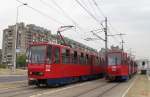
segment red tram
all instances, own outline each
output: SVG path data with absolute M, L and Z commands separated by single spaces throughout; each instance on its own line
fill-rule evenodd
M 108 53 L 108 63 L 107 67 L 106 71 L 107 69 L 107 74 L 106 79 L 111 80 L 111 81 L 114 80 L 128 80 L 133 75 L 137 72 L 137 65 L 135 61 L 133 61 L 129 55 L 128 57 L 128 54 L 122 51 L 111 51 L 109 52 Z
M 44 43 L 35 43 L 31 45 L 30 46 L 27 51 L 28 63 L 28 77 L 29 85 L 33 84 L 37 85 L 41 85 L 42 84 L 54 86 L 57 85 L 61 85 L 70 83 L 83 80 L 89 80 L 97 78 L 102 77 L 104 72 L 104 63 L 105 65 L 104 58 L 100 56 L 99 56 L 97 52 L 91 51 L 85 51 L 77 49 L 72 48 L 68 46 L 60 45 L 56 44 Z

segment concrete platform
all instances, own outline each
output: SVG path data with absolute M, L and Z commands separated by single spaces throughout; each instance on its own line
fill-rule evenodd
M 131 88 L 129 89 L 127 95 L 126 93 L 125 97 L 150 97 L 150 81 L 147 75 L 138 75 L 137 79 L 136 80 L 133 84 Z

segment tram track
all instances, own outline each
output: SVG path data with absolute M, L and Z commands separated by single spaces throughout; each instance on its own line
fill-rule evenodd
M 10 92 L 20 91 L 31 88 L 31 87 L 23 85 L 21 86 L 15 87 L 11 87 L 7 89 L 2 90 L 1 89 L 0 94 L 12 93 Z
M 74 96 L 72 97 L 81 97 L 90 92 L 92 92 L 98 89 L 101 89 L 110 85 L 112 85 L 112 83 L 106 83 L 99 85 L 86 91 L 85 91 Z M 101 97 L 105 94 L 110 91 L 114 88 L 118 86 L 120 83 L 116 83 L 115 85 L 111 86 L 110 87 L 110 88 L 104 90 L 102 93 L 98 94 L 98 96 L 96 97 Z
M 86 83 L 79 83 L 81 84 L 77 83 L 74 83 L 74 86 L 73 84 L 65 86 L 61 86 L 63 87 L 57 89 L 53 91 L 52 89 L 52 91 L 48 91 L 41 93 L 40 93 L 30 96 L 33 97 L 31 96 L 36 97 L 41 97 L 45 95 L 45 96 L 52 95 L 49 97 L 57 96 L 58 94 L 57 93 L 63 92 L 69 90 L 75 89 L 81 87 L 86 87 L 88 84 L 88 88 L 90 84 L 91 85 L 95 83 L 96 84 L 97 82 L 101 83 L 101 84 L 97 86 L 102 86 L 108 83 L 106 82 L 104 82 L 102 78 L 101 80 L 97 80 L 93 82 L 90 82 L 90 81 Z M 75 96 L 61 96 L 64 97 L 77 97 Z M 87 90 L 90 91 L 91 91 L 91 87 L 90 89 Z M 93 88 L 92 87 L 92 89 L 93 89 Z M 56 95 L 55 96 L 55 94 L 56 94 Z
M 109 83 L 106 83 L 102 84 L 90 89 L 79 94 L 72 97 L 78 97 L 87 93 L 96 89 L 100 87 L 102 87 L 108 84 Z
M 41 92 L 41 93 L 48 90 L 51 90 L 51 88 L 47 88 L 45 87 L 37 88 L 36 86 L 32 87 L 34 86 L 27 86 L 23 87 L 22 88 L 20 87 L 16 89 L 11 90 L 3 92 L 0 93 L 0 96 L 5 97 L 23 97 L 23 96 L 27 97 L 27 95 L 29 95 Z
M 103 95 L 109 92 L 114 88 L 120 85 L 120 83 L 118 83 L 113 86 L 109 88 L 104 91 L 103 90 L 103 94 L 102 92 L 98 97 L 103 97 Z
M 76 87 L 85 87 L 87 86 L 86 85 L 90 85 L 88 82 L 87 84 L 79 85 L 81 84 L 77 85 L 79 84 L 72 85 L 68 87 L 69 86 L 65 87 L 57 88 L 58 89 L 54 88 L 51 88 L 47 87 L 49 88 L 43 87 L 38 88 L 35 86 L 21 86 L 19 87 L 14 89 L 8 90 L 1 92 L 0 90 L 1 97 L 28 97 L 34 95 L 38 97 L 40 96 L 44 96 L 46 94 L 51 94 L 56 93 L 56 95 L 54 94 L 56 96 L 58 92 L 64 91 L 64 90 L 66 91 L 68 89 L 72 89 Z M 86 87 L 89 87 L 89 89 L 87 89 L 77 94 L 75 94 L 71 96 L 66 96 L 69 97 L 88 97 L 87 93 L 88 94 L 91 94 L 96 92 L 97 95 L 94 97 L 103 97 L 103 95 L 110 91 L 114 88 L 118 86 L 121 83 L 114 83 L 106 82 L 102 83 L 104 82 L 101 80 L 102 81 L 97 80 L 100 82 L 102 82 L 101 84 L 98 84 L 94 86 L 93 85 L 91 89 L 89 86 Z M 97 92 L 99 91 L 102 93 Z M 96 81 L 95 81 L 96 83 L 98 82 Z

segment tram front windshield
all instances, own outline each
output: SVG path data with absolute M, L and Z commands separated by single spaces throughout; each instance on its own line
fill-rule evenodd
M 28 49 L 28 55 L 29 63 L 38 64 L 40 64 L 45 63 L 46 53 L 46 46 L 31 46 L 29 51 Z
M 27 49 L 26 54 L 27 59 L 29 63 L 38 64 L 45 64 L 43 63 L 51 64 L 52 62 L 52 46 L 47 46 L 42 45 L 38 46 L 31 46 L 31 47 Z
M 109 54 L 108 55 L 108 65 L 117 65 L 121 64 L 121 54 L 119 53 L 111 53 Z

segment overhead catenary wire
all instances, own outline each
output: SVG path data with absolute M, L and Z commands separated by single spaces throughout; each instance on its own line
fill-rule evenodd
M 79 6 L 83 8 L 88 14 L 91 18 L 93 18 L 96 22 L 102 26 L 103 29 L 103 25 L 102 25 L 100 20 L 98 19 L 96 19 L 98 18 L 94 16 L 93 13 L 90 12 L 80 1 L 76 0 L 75 0 L 78 5 L 79 3 Z
M 105 18 L 106 16 L 102 10 L 99 6 L 97 2 L 95 1 L 97 0 L 92 0 L 95 5 L 97 8 L 100 14 Z M 121 42 L 116 38 L 114 37 L 113 37 L 115 41 L 116 39 L 116 42 L 120 42 L 119 43 Z M 109 21 L 108 23 L 111 27 L 111 28 L 115 29 L 114 28 L 110 23 Z M 111 34 L 113 33 L 110 33 L 110 31 L 107 32 Z M 118 34 L 118 31 L 117 32 Z
M 82 3 L 77 0 L 74 1 L 78 2 L 76 3 L 80 5 L 80 7 L 82 7 L 94 20 L 99 24 L 101 24 L 99 20 L 89 11 L 86 7 L 81 4 Z
M 96 18 L 99 19 L 99 13 L 98 15 L 97 10 L 95 10 L 95 6 L 93 5 L 93 1 L 89 0 L 85 0 L 89 3 L 86 5 L 86 3 L 82 1 L 85 1 L 83 0 L 80 1 L 84 3 L 83 4 L 88 8 L 86 9 L 90 9 L 90 12 L 94 15 L 95 15 Z
M 70 21 L 80 29 L 82 29 L 82 27 L 80 27 L 78 23 L 70 16 L 66 13 L 64 9 L 59 6 L 55 0 L 51 0 L 51 2 L 55 5 L 56 5 L 57 8 L 61 10 L 65 17 L 66 17 L 70 20 L 72 20 Z
M 99 6 L 97 2 L 94 0 L 92 0 L 95 5 L 96 6 L 98 10 L 105 19 L 106 16 L 102 10 Z
M 60 6 L 57 2 L 52 0 L 51 2 L 58 8 L 56 9 L 59 9 L 65 17 L 71 21 L 74 25 L 74 26 L 78 28 L 82 31 L 83 29 L 70 15 Z M 43 0 L 40 0 L 42 3 L 51 8 L 51 6 Z M 76 32 L 80 34 L 77 30 Z
M 55 22 L 56 23 L 63 25 L 65 25 L 65 24 L 59 21 L 45 13 L 29 5 L 27 5 L 25 6 L 33 10 L 43 16 Z M 23 4 L 24 3 L 18 0 L 15 0 L 18 2 Z
M 60 11 L 61 9 L 61 11 L 65 17 L 66 17 L 74 23 L 72 24 L 75 24 L 81 31 L 82 29 L 70 16 L 62 9 L 64 8 L 62 8 L 58 5 L 56 1 L 51 1 Z M 50 7 L 49 4 L 48 5 L 45 1 L 41 0 L 40 0 L 42 3 L 49 7 Z M 84 33 L 84 35 L 85 35 L 85 34 Z

